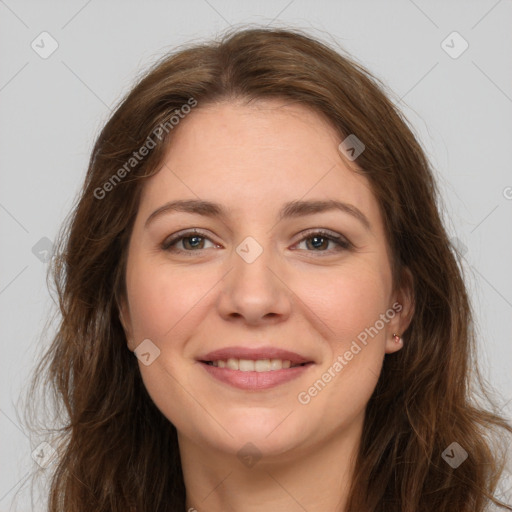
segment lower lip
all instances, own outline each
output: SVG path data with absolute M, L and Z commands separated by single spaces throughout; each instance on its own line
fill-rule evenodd
M 201 366 L 212 376 L 217 379 L 234 387 L 246 390 L 261 390 L 268 389 L 283 383 L 288 382 L 301 376 L 314 364 L 312 362 L 305 365 L 286 369 L 268 371 L 264 372 L 232 370 L 224 367 L 224 368 L 217 367 L 200 362 Z

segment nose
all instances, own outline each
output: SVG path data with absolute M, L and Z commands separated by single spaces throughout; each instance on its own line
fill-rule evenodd
M 265 249 L 254 260 L 242 252 L 233 252 L 231 260 L 231 270 L 222 281 L 222 285 L 218 305 L 219 313 L 225 320 L 242 322 L 248 325 L 273 324 L 286 320 L 290 316 L 292 292 L 287 285 L 281 264 L 272 255 L 270 249 Z M 249 244 L 250 252 L 255 250 L 254 245 Z

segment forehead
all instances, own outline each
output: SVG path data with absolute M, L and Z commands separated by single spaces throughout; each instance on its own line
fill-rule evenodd
M 330 123 L 320 114 L 305 106 L 280 100 L 268 100 L 250 104 L 239 102 L 226 102 L 196 107 L 175 129 L 160 171 L 145 182 L 140 208 L 143 214 L 149 215 L 153 209 L 175 199 L 206 199 L 220 203 L 235 214 L 276 213 L 284 202 L 302 199 L 331 199 L 349 202 L 364 212 L 373 224 L 380 224 L 378 206 L 367 179 L 346 166 L 338 151 L 341 137 Z

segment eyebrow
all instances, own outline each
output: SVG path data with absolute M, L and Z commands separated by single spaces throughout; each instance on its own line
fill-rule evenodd
M 290 218 L 296 218 L 305 216 L 334 210 L 338 210 L 350 215 L 360 221 L 367 230 L 371 231 L 371 225 L 368 219 L 359 209 L 352 205 L 347 203 L 335 200 L 313 200 L 309 201 L 295 200 L 284 204 L 279 213 L 278 217 L 279 221 Z M 182 212 L 202 215 L 209 217 L 217 217 L 225 219 L 229 216 L 224 207 L 220 204 L 204 200 L 189 199 L 191 200 L 178 200 L 169 202 L 158 208 L 148 217 L 145 223 L 146 228 L 154 220 L 164 214 L 174 212 Z

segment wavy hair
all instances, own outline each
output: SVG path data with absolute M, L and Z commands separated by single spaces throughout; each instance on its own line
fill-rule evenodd
M 512 512 L 512 507 L 493 497 L 505 463 L 504 436 L 512 433 L 512 426 L 499 413 L 488 386 L 478 371 L 472 309 L 467 294 L 461 258 L 449 240 L 440 217 L 440 197 L 428 159 L 404 116 L 392 102 L 384 84 L 344 52 L 297 29 L 246 28 L 228 31 L 216 40 L 183 46 L 153 64 L 119 103 L 95 142 L 82 189 L 59 235 L 56 254 L 49 272 L 58 297 L 58 326 L 34 373 L 29 392 L 34 395 L 41 389 L 52 399 L 54 445 L 59 456 L 52 467 L 48 498 L 49 512 L 157 512 L 185 510 L 185 489 L 175 428 L 154 405 L 142 382 L 137 360 L 128 349 L 119 316 L 119 299 L 126 294 L 125 269 L 128 243 L 145 179 L 159 171 L 175 128 L 168 123 L 192 99 L 199 109 L 213 102 L 278 98 L 304 105 L 325 116 L 340 135 L 340 141 L 352 133 L 367 146 L 357 160 L 356 170 L 367 178 L 379 205 L 392 253 L 393 285 L 399 288 L 401 268 L 409 267 L 414 279 L 414 317 L 404 334 L 404 349 L 385 357 L 381 374 L 367 407 L 361 443 L 346 511 L 385 512 L 483 512 L 491 504 Z M 455 470 L 441 458 L 444 450 L 455 440 L 470 454 L 467 460 Z M 131 160 L 153 133 L 162 135 L 144 158 Z

